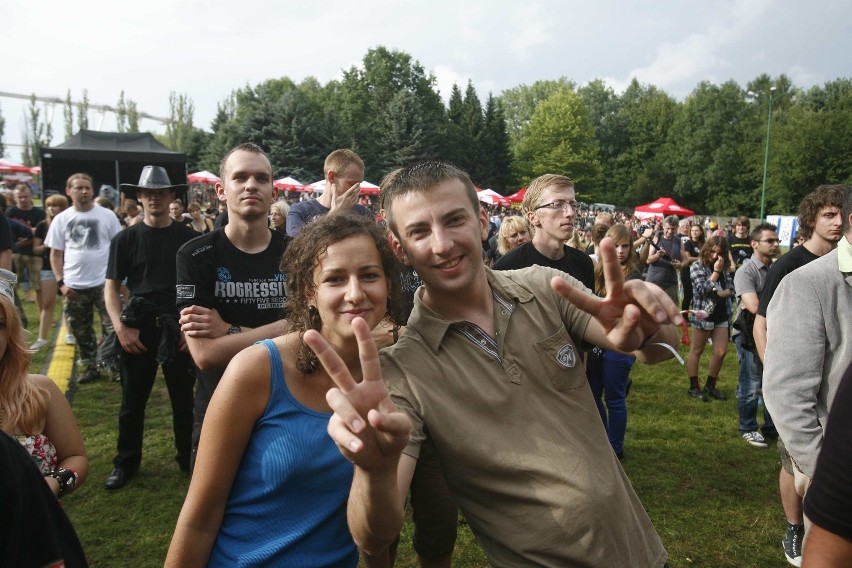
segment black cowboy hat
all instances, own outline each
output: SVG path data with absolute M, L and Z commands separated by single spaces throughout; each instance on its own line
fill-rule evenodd
M 127 197 L 135 197 L 138 191 L 143 190 L 167 190 L 174 191 L 177 198 L 181 198 L 189 187 L 185 184 L 172 185 L 165 168 L 158 166 L 145 166 L 141 172 L 140 179 L 138 184 L 120 184 L 120 190 Z

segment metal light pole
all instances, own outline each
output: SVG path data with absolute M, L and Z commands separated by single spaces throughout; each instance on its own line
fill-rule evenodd
M 776 89 L 774 86 L 770 88 L 768 102 L 768 111 L 767 130 L 765 148 L 761 200 L 761 204 L 760 217 L 761 221 L 765 221 L 766 189 L 766 185 L 770 139 L 772 119 L 772 105 L 773 95 Z
M 761 221 L 765 221 L 766 191 L 766 184 L 771 131 L 772 117 L 772 107 L 773 95 L 777 88 L 773 86 L 769 89 L 768 106 L 767 131 L 766 135 L 765 150 L 762 185 L 760 217 Z M 752 97 L 756 98 L 757 94 L 750 90 L 747 94 Z

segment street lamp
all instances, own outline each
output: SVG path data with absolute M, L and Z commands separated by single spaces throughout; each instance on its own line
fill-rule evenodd
M 761 197 L 761 202 L 760 217 L 761 221 L 765 221 L 766 189 L 766 185 L 768 162 L 770 140 L 772 117 L 772 105 L 773 95 L 776 90 L 776 86 L 769 88 L 767 129 L 766 136 L 762 186 Z M 757 98 L 757 93 L 748 90 L 748 95 Z

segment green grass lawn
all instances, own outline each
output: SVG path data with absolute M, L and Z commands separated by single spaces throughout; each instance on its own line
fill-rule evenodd
M 757 449 L 746 444 L 738 435 L 734 392 L 737 372 L 736 352 L 731 344 L 718 387 L 729 394 L 729 401 L 704 403 L 688 398 L 686 371 L 675 360 L 651 367 L 636 364 L 632 373 L 633 385 L 628 401 L 630 413 L 623 465 L 669 552 L 671 567 L 786 567 L 780 545 L 784 524 L 777 488 L 779 464 L 775 448 Z M 88 450 L 91 467 L 87 484 L 66 499 L 64 505 L 80 537 L 92 566 L 162 566 L 188 483 L 174 461 L 168 396 L 162 379 L 157 382 L 148 405 L 144 456 L 140 472 L 123 490 L 109 493 L 102 487 L 110 469 L 116 441 L 120 385 L 105 380 L 80 387 L 74 399 L 74 410 Z M 488 564 L 466 525 L 462 524 L 454 558 L 455 567 L 484 567 Z M 410 544 L 410 522 L 405 525 L 397 566 L 417 566 Z M 33 372 L 41 372 L 46 349 L 34 357 Z M 701 364 L 705 371 L 709 348 Z M 36 330 L 33 314 L 29 330 Z

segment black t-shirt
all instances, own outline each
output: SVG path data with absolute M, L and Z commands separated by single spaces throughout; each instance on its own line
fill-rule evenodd
M 728 239 L 732 255 L 737 267 L 740 267 L 744 261 L 752 256 L 753 252 L 751 245 L 751 238 L 748 236 L 740 238 L 733 235 L 731 235 Z
M 594 290 L 594 265 L 592 260 L 587 254 L 563 244 L 564 253 L 561 259 L 553 260 L 540 253 L 531 242 L 527 242 L 504 255 L 494 264 L 493 269 L 498 270 L 511 270 L 525 268 L 535 265 L 553 268 L 565 272 L 578 280 L 590 290 Z
M 44 242 L 49 228 L 48 222 L 46 220 L 39 223 L 34 230 L 34 236 Z M 50 259 L 50 248 L 45 246 L 42 254 L 43 262 L 42 270 L 51 270 Z
M 34 207 L 28 210 L 22 210 L 14 206 L 7 208 L 6 214 L 8 218 L 17 220 L 21 222 L 31 229 L 35 228 L 40 222 L 46 220 L 46 213 L 42 208 Z
M 37 225 L 42 221 L 46 219 L 46 213 L 42 208 L 34 207 L 26 211 L 19 209 L 15 206 L 7 208 L 6 214 L 9 219 L 18 221 L 27 227 L 32 233 Z M 18 246 L 14 252 L 29 256 L 33 256 L 32 244 L 24 247 Z
M 9 222 L 4 213 L 0 212 L 0 251 L 5 250 L 11 250 L 13 246 L 12 232 L 10 227 Z
M 821 527 L 848 540 L 852 540 L 852 412 L 848 412 L 852 405 L 852 366 L 844 374 L 833 401 L 813 480 L 804 499 L 804 511 L 810 520 Z
M 0 431 L 0 502 L 2 509 L 0 516 L 0 567 L 38 568 L 57 565 L 61 560 L 67 568 L 83 567 L 88 566 L 82 547 L 71 523 L 32 459 L 16 440 Z
M 765 318 L 766 316 L 768 305 L 781 281 L 786 275 L 803 266 L 819 258 L 802 245 L 794 248 L 774 262 L 768 271 L 766 281 L 760 299 L 757 314 Z
M 111 241 L 106 278 L 120 281 L 127 277 L 127 285 L 133 296 L 143 297 L 166 310 L 176 312 L 175 302 L 176 266 L 176 257 L 178 249 L 185 243 L 195 238 L 198 234 L 179 222 L 172 222 L 168 227 L 154 228 L 141 222 L 119 232 Z
M 25 246 L 21 246 L 17 243 L 22 240 L 31 240 L 33 237 L 33 231 L 23 223 L 15 219 L 7 219 L 14 244 L 13 249 L 13 253 L 31 256 L 32 254 L 32 244 Z
M 270 231 L 272 236 L 268 247 L 264 251 L 254 254 L 245 253 L 233 245 L 225 234 L 224 228 L 204 235 L 198 236 L 180 248 L 177 255 L 177 306 L 179 310 L 191 304 L 216 309 L 224 321 L 234 325 L 256 328 L 273 322 L 281 318 L 286 297 L 286 279 L 279 267 L 282 256 L 286 248 L 285 236 L 277 231 Z

